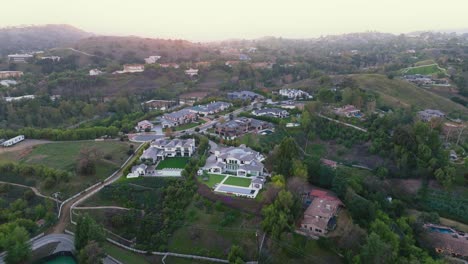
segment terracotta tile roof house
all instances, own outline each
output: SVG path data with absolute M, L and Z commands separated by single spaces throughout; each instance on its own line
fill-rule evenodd
M 23 72 L 21 71 L 0 71 L 0 79 L 13 78 L 17 78 L 22 76 L 23 74 Z
M 337 108 L 335 108 L 335 112 L 337 115 L 349 117 L 361 117 L 361 111 L 354 106 L 352 105 L 345 105 L 345 106 Z
M 207 160 L 204 170 L 207 170 L 212 173 L 227 173 L 234 174 L 238 176 L 259 176 L 263 175 L 264 171 L 264 166 L 261 162 L 265 159 L 262 154 L 253 150 L 249 148 L 244 145 L 237 147 L 217 148 L 214 152 Z
M 136 127 L 136 130 L 141 131 L 145 131 L 146 129 L 150 129 L 150 131 L 153 127 L 153 125 L 150 121 L 146 120 L 145 120 L 138 122 L 138 123 Z
M 337 162 L 332 160 L 324 159 L 323 158 L 319 160 L 322 162 L 320 163 L 324 164 L 324 165 L 332 168 L 335 169 L 337 168 Z
M 301 223 L 300 229 L 307 234 L 314 236 L 323 236 L 336 227 L 336 218 L 338 214 L 339 210 L 343 205 L 343 204 L 338 198 L 331 195 L 326 191 L 316 189 L 310 192 L 309 194 L 312 199 L 311 203 L 304 213 L 304 217 Z

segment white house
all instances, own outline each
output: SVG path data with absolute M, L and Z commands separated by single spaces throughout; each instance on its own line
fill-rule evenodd
M 179 156 L 184 157 L 191 157 L 195 151 L 195 139 L 174 139 L 172 140 L 160 139 L 151 143 L 151 147 L 154 147 L 163 151 L 161 158 L 163 160 L 167 157 L 175 157 Z
M 159 160 L 164 160 L 165 158 L 176 157 L 191 157 L 195 151 L 195 139 L 177 139 L 169 140 L 163 139 L 159 139 L 152 142 L 149 148 L 144 151 L 140 158 L 141 161 L 150 161 L 154 163 Z
M 24 63 L 26 63 L 28 59 L 34 58 L 33 57 L 33 55 L 29 54 L 10 54 L 12 55 L 8 55 L 9 62 Z
M 51 60 L 54 62 L 59 62 L 61 58 L 60 56 L 47 56 L 39 58 L 42 60 L 48 60 L 46 59 Z
M 289 114 L 286 110 L 282 109 L 274 108 L 263 108 L 265 109 L 253 110 L 252 113 L 253 115 L 258 116 L 263 116 L 279 118 L 284 118 L 289 116 Z
M 1 80 L 0 83 L 0 85 L 8 87 L 16 85 L 18 82 L 14 80 Z
M 140 176 L 144 176 L 146 174 L 147 166 L 148 165 L 142 164 L 134 166 L 131 168 L 131 172 L 127 175 L 127 178 L 136 178 Z
M 8 102 L 18 101 L 23 100 L 27 100 L 34 99 L 35 97 L 35 95 L 23 95 L 25 96 L 11 97 L 4 97 L 4 100 Z
M 127 64 L 122 67 L 125 68 L 121 71 L 116 71 L 112 73 L 114 74 L 131 73 L 136 73 L 143 72 L 145 68 L 144 69 L 144 65 L 140 64 Z
M 208 158 L 204 169 L 212 173 L 227 173 L 234 174 L 238 176 L 260 176 L 264 174 L 264 166 L 262 162 L 265 158 L 260 153 L 253 150 L 249 148 L 244 145 L 240 145 L 242 146 L 236 147 L 220 148 L 216 149 L 213 155 Z
M 128 65 L 124 65 L 124 72 L 131 73 L 139 72 L 143 72 L 144 70 L 144 65 L 138 64 L 126 64 Z
M 92 69 L 89 71 L 89 75 L 92 76 L 97 76 L 103 74 L 103 72 L 98 69 Z
M 21 135 L 17 136 L 8 140 L 4 141 L 2 144 L 2 146 L 7 147 L 14 145 L 24 140 L 25 138 L 25 136 L 24 135 Z
M 304 91 L 296 89 L 281 89 L 279 92 L 280 95 L 286 97 L 290 99 L 295 99 L 306 98 L 310 99 L 313 98 L 310 94 Z
M 149 56 L 149 57 L 144 59 L 146 64 L 153 64 L 157 62 L 161 57 L 162 56 L 158 56 L 154 55 L 153 56 Z
M 199 71 L 198 69 L 194 69 L 190 68 L 191 69 L 185 70 L 185 74 L 190 76 L 191 77 L 196 76 L 194 75 L 198 75 L 198 71 Z

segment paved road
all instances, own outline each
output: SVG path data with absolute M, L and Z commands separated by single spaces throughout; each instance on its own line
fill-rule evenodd
M 74 237 L 70 235 L 66 234 L 50 234 L 52 235 L 47 235 L 33 241 L 31 241 L 31 247 L 32 251 L 34 251 L 40 248 L 49 244 L 56 243 L 58 243 L 56 248 L 55 248 L 53 252 L 49 252 L 51 254 L 63 251 L 72 251 L 75 249 L 74 244 Z M 7 254 L 4 252 L 0 254 L 0 264 L 4 264 L 4 258 Z

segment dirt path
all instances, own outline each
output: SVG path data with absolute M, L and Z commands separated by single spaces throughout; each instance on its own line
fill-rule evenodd
M 123 207 L 115 206 L 93 206 L 95 207 L 89 206 L 86 206 L 82 207 L 75 207 L 72 209 L 77 210 L 91 210 L 108 209 L 126 210 L 128 210 L 127 211 L 132 209 Z
M 354 125 L 352 124 L 346 123 L 339 120 L 333 119 L 323 115 L 319 114 L 318 115 L 318 116 L 326 119 L 333 122 L 341 124 L 345 126 L 347 126 L 353 128 L 362 132 L 367 132 L 367 129 L 362 128 Z
M 74 197 L 67 200 L 63 203 L 61 209 L 58 221 L 57 221 L 56 225 L 51 228 L 47 233 L 64 233 L 67 224 L 71 222 L 70 216 L 72 207 L 75 207 L 99 191 L 104 187 L 113 183 L 119 179 L 123 174 L 123 170 L 129 162 L 133 161 L 135 154 L 131 155 L 120 168 L 105 180 L 101 182 L 96 184 L 88 189 L 83 191 Z M 145 144 L 141 144 L 134 152 L 138 154 L 138 150 Z
M 9 147 L 1 147 L 0 150 L 0 154 L 6 153 L 13 152 L 27 151 L 33 148 L 34 146 L 44 144 L 50 143 L 54 143 L 54 141 L 44 140 L 31 139 L 27 139 L 13 146 Z
M 49 196 L 47 196 L 41 193 L 37 190 L 37 188 L 30 186 L 19 184 L 8 182 L 0 181 L 0 184 L 7 184 L 31 189 L 34 193 L 35 195 L 41 197 L 55 201 L 61 202 L 61 201 Z

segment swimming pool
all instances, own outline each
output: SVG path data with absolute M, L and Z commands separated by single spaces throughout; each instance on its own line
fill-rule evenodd
M 47 264 L 74 264 L 78 263 L 74 260 L 74 258 L 70 256 L 58 256 L 44 263 Z
M 454 233 L 451 229 L 439 227 L 430 226 L 432 227 L 429 227 L 429 230 L 433 232 L 437 232 L 445 234 L 450 234 Z

